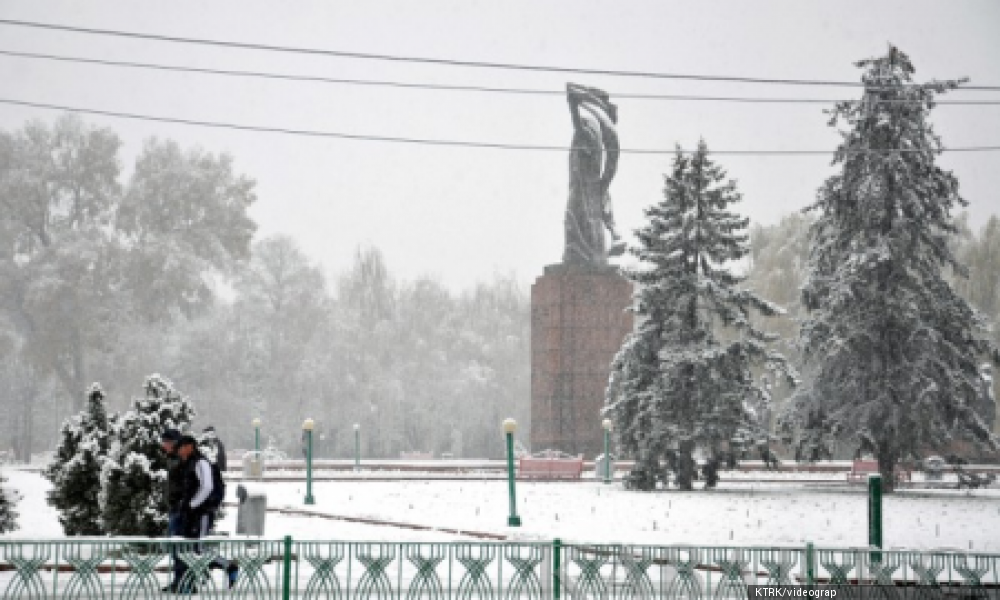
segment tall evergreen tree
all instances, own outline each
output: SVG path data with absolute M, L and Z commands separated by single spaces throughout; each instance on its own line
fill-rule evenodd
M 892 47 L 886 56 L 859 62 L 864 90 L 861 100 L 838 103 L 832 111 L 831 126 L 847 125 L 833 160 L 840 170 L 819 189 L 817 202 L 808 209 L 819 213 L 812 230 L 809 275 L 803 289 L 803 303 L 809 314 L 799 334 L 810 383 L 794 401 L 795 421 L 805 429 L 804 439 L 843 440 L 853 438 L 876 455 L 885 485 L 892 489 L 894 465 L 902 457 L 945 446 L 961 433 L 993 446 L 996 442 L 970 408 L 980 384 L 977 358 L 991 350 L 978 315 L 942 277 L 946 266 L 962 271 L 948 244 L 956 229 L 951 213 L 955 206 L 967 204 L 959 195 L 957 179 L 935 163 L 943 145 L 928 120 L 936 95 L 956 87 L 960 82 L 913 83 L 914 68 L 906 54 Z
M 742 279 L 729 268 L 749 253 L 748 220 L 728 209 L 741 199 L 734 180 L 726 180 L 726 172 L 710 159 L 707 145 L 702 140 L 694 156 L 675 155 L 672 173 L 665 178 L 664 199 L 644 212 L 650 222 L 637 231 L 639 245 L 629 250 L 642 262 L 638 268 L 622 270 L 626 277 L 637 284 L 634 309 L 639 324 L 636 332 L 627 337 L 612 366 L 606 412 L 614 418 L 620 449 L 637 457 L 636 475 L 640 487 L 652 488 L 663 458 L 675 469 L 681 489 L 691 489 L 694 448 L 698 446 L 714 455 L 741 430 L 753 426 L 744 402 L 765 393 L 750 368 L 763 365 L 795 381 L 783 357 L 765 347 L 772 338 L 756 327 L 750 318 L 754 311 L 766 316 L 779 315 L 780 309 L 741 286 Z
M 61 433 L 61 442 L 52 461 L 44 474 L 54 484 L 47 501 L 60 513 L 59 519 L 66 535 L 103 535 L 99 502 L 102 462 L 108 451 L 109 446 L 108 427 L 109 423 L 104 401 L 104 393 L 99 384 L 95 383 L 88 392 L 87 406 L 83 412 L 64 422 Z
M 102 488 L 100 496 L 100 506 L 105 530 L 111 535 L 161 536 L 166 529 L 167 517 L 166 497 L 167 459 L 160 446 L 160 435 L 167 429 L 187 430 L 195 414 L 191 404 L 175 389 L 170 381 L 158 375 L 151 375 L 145 382 L 145 397 L 136 399 L 132 409 L 120 417 L 113 426 L 111 447 L 101 473 Z
M 8 480 L 0 474 L 0 535 L 14 531 L 18 529 L 16 505 L 20 498 L 16 491 L 12 489 L 8 489 L 4 484 Z

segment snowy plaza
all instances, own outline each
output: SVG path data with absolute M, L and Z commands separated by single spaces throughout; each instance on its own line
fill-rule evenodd
M 505 526 L 508 508 L 505 481 L 419 481 L 419 471 L 400 481 L 365 481 L 363 472 L 350 479 L 314 482 L 315 505 L 303 506 L 304 482 L 279 481 L 232 482 L 225 515 L 212 539 L 217 552 L 244 565 L 245 581 L 231 591 L 249 598 L 276 598 L 285 567 L 290 570 L 291 598 L 327 598 L 342 593 L 360 596 L 422 593 L 461 598 L 473 593 L 531 599 L 604 597 L 611 589 L 617 598 L 744 598 L 744 585 L 801 582 L 836 582 L 837 573 L 868 582 L 923 582 L 929 572 L 941 583 L 969 583 L 968 573 L 978 573 L 976 582 L 998 583 L 1000 540 L 1000 489 L 899 491 L 885 502 L 885 549 L 877 563 L 867 545 L 866 494 L 857 486 L 818 487 L 802 477 L 785 483 L 755 484 L 725 481 L 712 491 L 635 493 L 594 479 L 569 482 L 518 482 L 518 507 L 523 523 L 518 529 Z M 31 592 L 12 569 L 0 573 L 0 584 L 13 599 L 48 590 L 68 595 L 87 586 L 127 596 L 154 597 L 169 563 L 166 552 L 156 560 L 160 566 L 145 575 L 135 573 L 142 560 L 121 548 L 126 541 L 77 542 L 64 537 L 43 497 L 50 485 L 35 472 L 10 469 L 7 476 L 29 510 L 22 525 L 32 541 L 5 549 L 7 559 L 35 557 L 69 566 L 61 581 L 41 569 Z M 238 484 L 267 496 L 266 532 L 260 539 L 232 535 L 239 508 L 233 494 Z M 87 556 L 121 567 L 121 574 L 80 575 Z M 202 594 L 225 592 L 208 574 Z M 807 574 L 808 552 L 814 552 L 816 567 L 811 576 Z M 552 564 L 557 553 L 563 563 L 558 569 Z M 280 562 L 290 551 L 294 562 Z
M 177 596 L 241 600 L 748 600 L 783 597 L 852 600 L 1000 599 L 1000 203 L 1000 1 L 603 0 L 462 0 L 78 2 L 0 2 L 0 328 L 0 600 L 153 600 Z
M 801 481 L 784 484 L 748 484 L 724 481 L 713 491 L 633 493 L 622 490 L 620 482 L 605 484 L 590 479 L 578 482 L 517 482 L 518 510 L 524 524 L 518 528 L 506 527 L 508 505 L 506 481 L 315 481 L 316 506 L 304 506 L 305 482 L 245 482 L 246 488 L 265 493 L 269 504 L 264 538 L 275 539 L 286 535 L 306 540 L 392 541 L 448 541 L 481 539 L 476 534 L 490 534 L 495 539 L 550 542 L 554 539 L 602 544 L 801 547 L 808 542 L 827 547 L 865 547 L 867 543 L 866 493 L 862 487 L 842 485 L 830 490 Z M 902 491 L 884 500 L 885 548 L 970 551 L 1000 552 L 1000 488 L 971 491 L 927 490 Z M 25 495 L 24 505 L 34 508 L 25 514 L 24 530 L 39 538 L 63 537 L 54 511 L 45 506 L 44 491 L 50 486 L 36 473 L 7 470 L 11 483 Z M 235 534 L 236 482 L 227 485 L 230 507 L 218 530 Z

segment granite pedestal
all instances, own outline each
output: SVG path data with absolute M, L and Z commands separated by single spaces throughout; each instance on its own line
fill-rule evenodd
M 630 304 L 633 290 L 632 284 L 618 273 L 617 267 L 559 264 L 546 267 L 543 275 L 536 280 L 531 289 L 531 448 L 533 452 L 550 449 L 592 458 L 603 452 L 602 408 L 611 364 L 626 335 L 632 331 L 633 317 L 626 309 Z

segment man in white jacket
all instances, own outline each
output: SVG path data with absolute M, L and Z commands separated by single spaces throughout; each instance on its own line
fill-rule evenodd
M 198 449 L 196 439 L 190 436 L 183 436 L 177 444 L 177 453 L 183 462 L 183 491 L 181 499 L 181 530 L 187 539 L 201 539 L 208 535 L 214 522 L 215 508 L 205 505 L 213 491 L 214 481 L 212 466 Z M 238 574 L 238 568 L 235 563 L 224 560 L 221 556 L 216 556 L 210 566 L 226 570 L 229 587 L 234 587 Z M 193 582 L 178 578 L 178 593 L 195 593 Z M 201 544 L 197 544 L 194 549 L 195 553 L 201 554 Z M 181 572 L 182 577 L 187 572 L 186 565 Z

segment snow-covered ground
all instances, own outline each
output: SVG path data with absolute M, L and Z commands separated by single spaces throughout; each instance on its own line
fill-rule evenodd
M 455 539 L 454 535 L 342 521 L 290 516 L 270 512 L 266 517 L 267 535 L 275 538 L 287 535 L 302 539 L 331 539 L 381 541 L 444 541 Z M 22 497 L 17 507 L 19 530 L 0 537 L 40 539 L 64 537 L 58 518 L 58 514 L 46 501 L 46 494 L 51 485 L 36 472 L 5 468 L 2 473 L 8 480 L 4 485 L 17 490 Z M 219 531 L 235 532 L 236 508 L 227 508 L 227 514 L 218 527 Z M 235 502 L 236 484 L 227 484 L 227 501 Z
M 17 520 L 19 529 L 0 537 L 46 538 L 63 537 L 63 533 L 58 520 L 58 513 L 46 503 L 46 494 L 52 486 L 36 471 L 5 467 L 0 472 L 7 481 L 2 484 L 5 489 L 14 491 L 21 496 L 15 509 L 19 516 Z
M 618 483 L 607 485 L 592 481 L 569 483 L 517 482 L 518 512 L 524 522 L 522 528 L 507 528 L 508 499 L 506 482 L 500 481 L 343 481 L 314 483 L 315 506 L 304 506 L 305 484 L 301 482 L 246 483 L 246 487 L 266 493 L 270 508 L 287 508 L 314 513 L 318 516 L 298 516 L 268 512 L 266 538 L 290 535 L 298 539 L 437 541 L 469 538 L 454 531 L 492 533 L 524 540 L 549 540 L 556 537 L 569 541 L 614 542 L 641 544 L 753 545 L 801 545 L 809 541 L 821 546 L 864 546 L 867 541 L 867 500 L 863 486 L 829 488 L 792 483 L 753 485 L 730 482 L 713 491 L 640 493 L 623 491 Z M 969 549 L 1000 552 L 1000 489 L 974 491 L 901 492 L 884 498 L 884 538 L 886 547 Z M 44 494 L 48 484 L 38 474 L 5 469 L 10 484 L 25 496 L 19 506 L 21 529 L 12 536 L 37 538 L 62 536 L 54 511 L 44 503 Z M 416 530 L 322 518 L 322 514 L 449 529 L 453 532 Z M 236 508 L 230 508 L 221 530 L 234 532 Z M 229 501 L 235 502 L 236 483 L 228 484 Z
M 651 544 L 748 545 L 800 545 L 808 541 L 825 546 L 864 546 L 867 542 L 867 498 L 862 487 L 835 490 L 783 485 L 751 487 L 733 483 L 714 491 L 641 493 L 623 491 L 618 484 L 517 482 L 518 512 L 524 524 L 519 528 L 506 528 L 508 505 L 506 482 L 491 481 L 447 482 L 395 482 L 319 482 L 314 484 L 315 507 L 303 507 L 305 484 L 278 482 L 261 484 L 271 507 L 288 506 L 331 514 L 435 526 L 459 530 L 506 534 L 515 539 L 544 539 Z M 884 539 L 887 547 L 969 549 L 1000 551 L 1000 493 L 996 490 L 972 492 L 902 492 L 884 499 Z M 318 523 L 305 537 L 323 538 L 323 526 Z
M 394 470 L 390 468 L 381 468 L 377 470 L 354 472 L 350 470 L 314 469 L 312 473 L 314 479 L 359 480 L 399 479 L 422 480 L 506 480 L 506 472 L 493 470 L 443 471 Z M 780 472 L 754 471 L 748 472 L 728 471 L 722 473 L 722 479 L 730 481 L 802 481 L 806 480 L 842 483 L 846 481 L 846 474 L 834 472 Z M 303 479 L 307 476 L 303 469 L 282 469 L 268 468 L 265 474 L 266 480 L 285 479 L 292 480 Z M 584 471 L 581 478 L 583 481 L 598 479 L 592 471 Z M 231 472 L 228 476 L 232 481 L 253 480 Z M 953 475 L 945 475 L 945 481 L 957 481 Z M 615 477 L 623 476 L 619 471 Z

